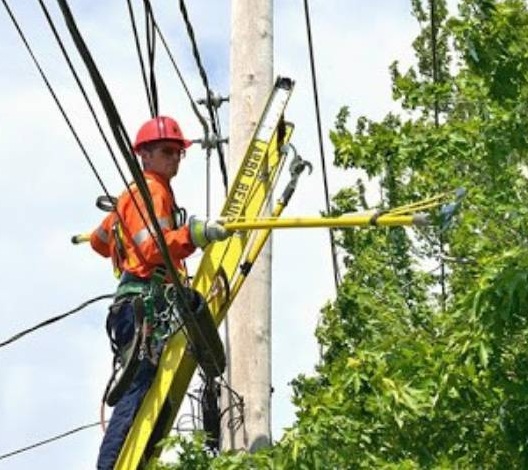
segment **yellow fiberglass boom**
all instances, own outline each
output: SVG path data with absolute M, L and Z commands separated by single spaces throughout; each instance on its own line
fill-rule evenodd
M 293 126 L 283 120 L 283 114 L 293 88 L 293 81 L 287 78 L 278 78 L 231 187 L 220 217 L 259 217 L 272 188 L 277 180 L 285 158 L 284 151 L 293 131 Z M 160 360 L 156 376 L 137 414 L 115 465 L 116 470 L 135 470 L 146 464 L 145 450 L 156 425 L 160 412 L 164 406 L 164 422 L 159 424 L 163 435 L 168 434 L 196 368 L 196 361 L 189 352 L 186 336 L 180 331 L 168 339 Z M 192 284 L 207 300 L 216 325 L 220 324 L 241 284 L 239 273 L 241 264 L 256 241 L 250 230 L 239 236 L 233 236 L 223 242 L 212 244 L 206 249 Z

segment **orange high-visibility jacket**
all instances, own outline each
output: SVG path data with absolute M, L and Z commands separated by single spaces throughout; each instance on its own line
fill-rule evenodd
M 124 224 L 121 224 L 115 212 L 108 214 L 97 229 L 92 232 L 90 239 L 91 247 L 104 257 L 112 257 L 114 266 L 120 273 L 125 271 L 142 278 L 150 278 L 156 267 L 165 265 L 163 259 L 156 243 L 146 226 L 136 207 L 128 189 L 118 198 L 117 210 Z M 175 213 L 176 205 L 173 194 L 168 181 L 153 172 L 144 172 L 151 195 L 157 219 L 163 231 L 172 261 L 177 270 L 182 271 L 183 267 L 182 260 L 194 252 L 196 247 L 192 243 L 188 225 L 176 229 Z M 131 190 L 146 221 L 150 221 L 145 205 L 136 185 L 132 183 Z M 154 228 L 150 226 L 150 232 L 155 235 Z

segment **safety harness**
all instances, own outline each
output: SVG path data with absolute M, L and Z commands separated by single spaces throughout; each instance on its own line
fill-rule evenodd
M 146 358 L 156 367 L 163 344 L 167 337 L 177 331 L 181 326 L 174 304 L 168 296 L 169 285 L 162 283 L 166 273 L 160 267 L 150 279 L 142 279 L 126 272 L 122 274 L 107 321 L 106 329 L 114 355 L 113 364 L 113 371 L 105 391 L 103 399 L 109 406 L 114 406 L 132 381 L 140 362 Z M 109 320 L 112 315 L 119 315 L 125 303 L 131 303 L 134 314 L 134 337 L 125 347 L 119 348 L 113 334 Z M 121 372 L 118 380 L 117 373 Z
M 169 291 L 174 287 L 165 283 L 166 269 L 162 266 L 156 266 L 151 277 L 147 279 L 138 277 L 123 270 L 124 262 L 132 256 L 145 265 L 149 264 L 144 257 L 138 244 L 117 212 L 118 199 L 112 196 L 99 196 L 96 201 L 96 206 L 103 211 L 115 214 L 115 218 L 109 235 L 114 275 L 120 279 L 108 317 L 106 327 L 113 354 L 113 370 L 103 396 L 103 408 L 101 415 L 103 423 L 104 403 L 114 406 L 130 384 L 141 361 L 146 358 L 156 366 L 166 338 L 181 328 L 182 321 L 175 306 L 174 293 Z M 134 338 L 126 345 L 119 349 L 108 320 L 111 315 L 119 314 L 125 303 L 131 303 L 134 313 Z M 172 229 L 185 225 L 187 215 L 186 209 L 178 207 L 172 195 L 174 209 L 168 222 Z M 187 285 L 186 267 L 183 263 L 182 284 Z M 133 253 L 127 253 L 125 245 L 125 237 L 132 247 Z
M 180 311 L 176 306 L 176 290 L 174 285 L 165 283 L 166 273 L 164 268 L 158 267 L 151 278 L 143 279 L 127 272 L 123 273 L 110 309 L 110 315 L 119 315 L 124 303 L 131 303 L 134 313 L 134 337 L 125 347 L 119 348 L 107 319 L 107 332 L 114 355 L 113 371 L 103 397 L 103 402 L 113 407 L 129 386 L 141 361 L 147 359 L 156 367 L 166 339 L 184 327 L 189 338 L 189 351 L 195 358 L 207 377 L 217 377 L 223 373 L 226 363 L 225 352 L 215 324 L 205 298 L 195 290 L 184 286 L 184 292 L 190 307 L 189 311 Z

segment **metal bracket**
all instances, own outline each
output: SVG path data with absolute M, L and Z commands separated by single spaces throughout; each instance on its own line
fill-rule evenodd
M 225 102 L 229 102 L 230 99 L 229 96 L 225 97 L 215 94 L 214 91 L 210 90 L 209 89 L 208 98 L 201 98 L 197 100 L 197 103 L 201 105 L 206 105 L 210 104 L 216 109 L 220 108 L 221 104 Z
M 191 141 L 194 143 L 199 143 L 203 149 L 207 149 L 208 150 L 216 148 L 217 145 L 222 143 L 226 144 L 230 141 L 229 140 L 228 138 L 219 138 L 216 134 L 212 134 L 212 135 L 204 137 L 203 139 L 195 139 Z

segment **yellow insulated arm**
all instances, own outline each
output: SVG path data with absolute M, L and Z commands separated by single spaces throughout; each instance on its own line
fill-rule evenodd
M 410 215 L 397 215 L 388 214 L 377 217 L 372 214 L 359 214 L 345 215 L 338 217 L 298 217 L 290 218 L 268 217 L 249 219 L 219 219 L 219 221 L 228 231 L 247 231 L 257 229 L 265 229 L 269 230 L 293 228 L 337 228 L 377 226 L 381 227 L 402 226 L 422 226 L 429 225 L 430 221 L 427 214 L 421 213 Z M 90 241 L 90 234 L 80 234 L 72 237 L 72 243 L 76 244 Z
M 243 231 L 257 229 L 274 229 L 297 228 L 339 228 L 354 227 L 377 226 L 410 226 L 414 225 L 421 226 L 430 224 L 428 215 L 422 213 L 411 215 L 393 215 L 389 214 L 377 216 L 372 213 L 366 213 L 364 214 L 357 214 L 345 215 L 338 217 L 331 217 L 325 218 L 321 217 L 269 218 L 241 219 L 234 220 L 226 219 L 220 221 L 227 230 L 234 231 Z
M 410 215 L 394 215 L 390 214 L 380 215 L 377 219 L 373 213 L 344 215 L 339 217 L 297 217 L 291 218 L 267 217 L 248 219 L 219 219 L 219 222 L 228 230 L 233 232 L 238 231 L 246 231 L 260 229 L 272 230 L 276 229 L 299 228 L 337 228 L 377 226 L 382 227 L 405 226 L 422 226 L 429 225 L 430 221 L 427 214 L 421 213 Z M 72 243 L 76 244 L 86 242 L 90 239 L 90 234 L 80 234 L 72 237 Z

